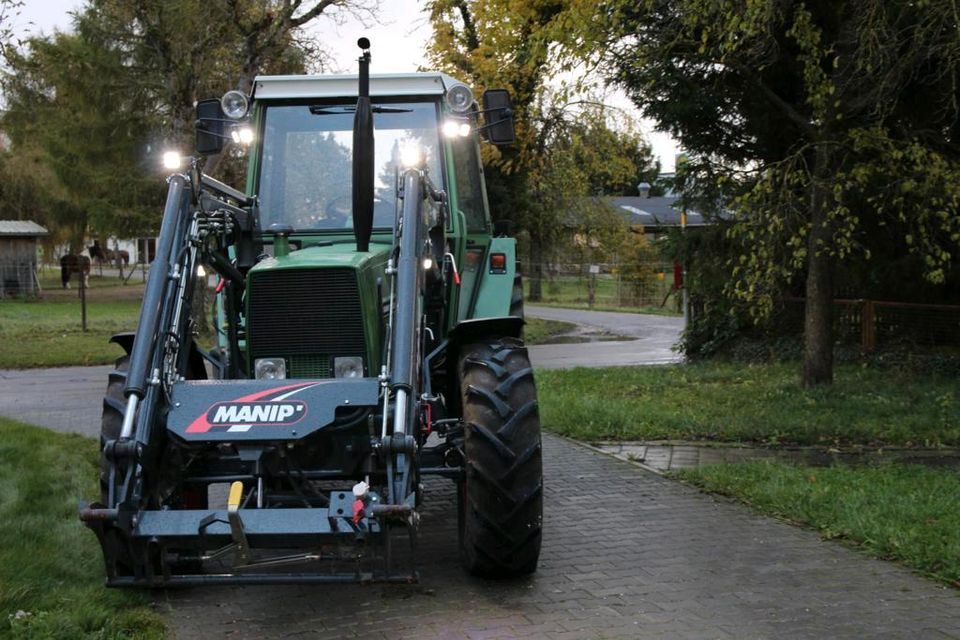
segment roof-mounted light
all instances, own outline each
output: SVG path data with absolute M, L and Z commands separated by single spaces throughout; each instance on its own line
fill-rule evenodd
M 164 168 L 170 170 L 177 170 L 181 168 L 182 164 L 182 157 L 179 152 L 170 150 L 172 151 L 167 151 L 162 154 L 162 163 Z
M 470 88 L 462 84 L 456 84 L 446 91 L 445 100 L 448 108 L 454 113 L 463 114 L 469 111 L 472 107 L 474 103 L 474 97 Z
M 248 99 L 245 94 L 238 90 L 231 90 L 224 94 L 221 100 L 221 107 L 226 117 L 236 120 L 243 118 L 247 113 L 249 105 Z

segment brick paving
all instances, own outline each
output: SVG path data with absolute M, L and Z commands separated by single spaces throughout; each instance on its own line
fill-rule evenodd
M 819 540 L 816 533 L 753 514 L 745 507 L 714 498 L 621 461 L 549 435 L 545 439 L 545 528 L 540 570 L 532 577 L 504 583 L 467 577 L 458 566 L 454 496 L 451 482 L 434 480 L 428 488 L 421 531 L 421 583 L 413 586 L 332 586 L 222 587 L 161 592 L 156 595 L 177 638 L 429 638 L 450 639 L 543 638 L 553 640 L 605 638 L 896 638 L 939 639 L 960 638 L 960 599 L 957 592 L 923 579 L 894 564 L 868 558 L 838 544 Z

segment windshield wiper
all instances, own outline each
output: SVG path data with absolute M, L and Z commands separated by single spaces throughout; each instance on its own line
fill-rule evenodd
M 309 106 L 310 113 L 314 115 L 341 115 L 355 112 L 356 106 L 339 106 L 329 107 L 318 105 Z M 375 105 L 371 107 L 374 113 L 403 113 L 412 112 L 412 109 L 391 107 Z

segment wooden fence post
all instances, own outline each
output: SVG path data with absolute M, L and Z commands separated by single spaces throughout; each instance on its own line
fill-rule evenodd
M 876 317 L 874 300 L 863 300 L 861 307 L 861 349 L 863 353 L 868 354 L 873 352 L 876 346 Z

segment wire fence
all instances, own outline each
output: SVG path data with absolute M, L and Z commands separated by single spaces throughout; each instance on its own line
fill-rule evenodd
M 834 324 L 834 334 L 837 341 L 846 344 L 859 344 L 862 353 L 870 353 L 876 350 L 918 346 L 929 347 L 960 347 L 960 305 L 925 304 L 859 299 L 836 299 L 835 303 Z M 801 298 L 787 298 L 777 322 L 784 333 L 802 332 L 805 300 Z
M 525 296 L 528 301 L 594 308 L 628 308 L 666 311 L 680 313 L 679 295 L 674 288 L 674 268 L 670 263 L 658 261 L 636 263 L 543 263 L 537 271 L 530 263 L 521 263 L 521 269 L 525 286 Z M 536 272 L 543 274 L 540 284 L 541 299 L 537 301 L 531 297 L 531 290 Z
M 10 296 L 16 296 L 20 295 L 29 296 L 37 295 L 40 290 L 40 286 L 36 271 L 36 263 L 29 260 L 5 260 L 0 262 L 0 298 Z

